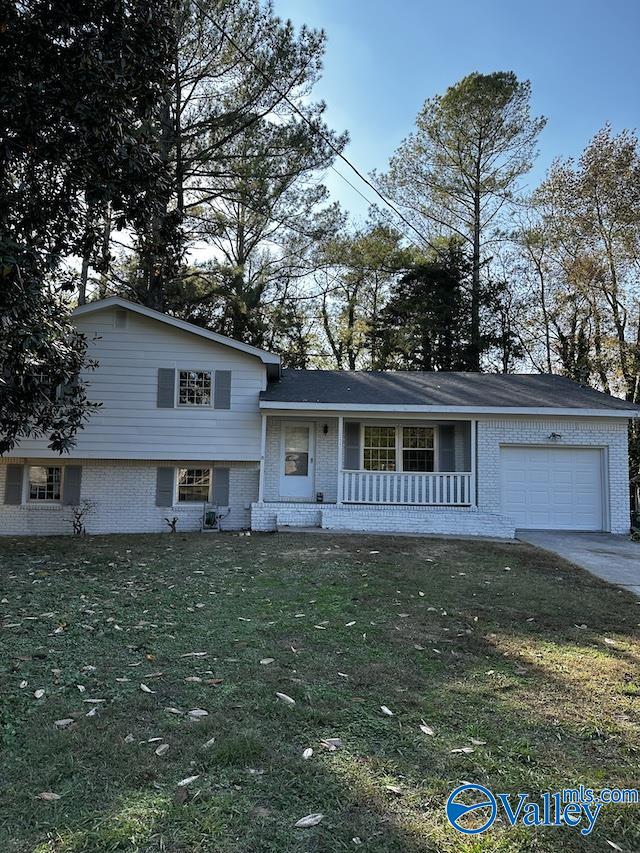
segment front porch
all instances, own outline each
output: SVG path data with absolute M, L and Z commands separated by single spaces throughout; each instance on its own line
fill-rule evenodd
M 361 418 L 342 416 L 309 419 L 300 417 L 262 415 L 262 459 L 258 503 L 310 503 L 344 505 L 362 505 L 472 508 L 476 506 L 476 425 L 474 421 L 413 418 Z

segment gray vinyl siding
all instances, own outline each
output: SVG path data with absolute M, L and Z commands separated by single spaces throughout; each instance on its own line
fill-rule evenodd
M 72 452 L 72 458 L 117 459 L 196 459 L 253 461 L 260 458 L 260 419 L 257 396 L 266 384 L 265 367 L 257 358 L 148 318 L 128 312 L 126 328 L 116 327 L 113 308 L 75 319 L 76 325 L 89 339 L 89 358 L 98 360 L 99 368 L 82 376 L 88 383 L 88 398 L 103 403 L 92 415 L 88 424 L 78 435 L 77 445 Z M 158 407 L 158 372 L 160 368 L 169 370 L 198 369 L 230 372 L 231 408 Z M 25 439 L 11 455 L 50 458 L 57 455 L 46 448 L 46 439 Z

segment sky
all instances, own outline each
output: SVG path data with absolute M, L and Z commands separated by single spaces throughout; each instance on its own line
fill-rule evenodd
M 578 155 L 595 132 L 608 121 L 615 130 L 640 128 L 640 0 L 448 0 L 273 0 L 278 16 L 327 31 L 324 77 L 314 89 L 314 97 L 327 101 L 327 123 L 337 131 L 348 130 L 351 140 L 345 153 L 361 171 L 384 170 L 394 149 L 407 136 L 425 99 L 439 93 L 472 71 L 513 70 L 519 78 L 532 81 L 532 114 L 547 116 L 548 123 L 540 138 L 538 160 L 525 182 L 535 187 L 555 158 Z M 336 175 L 329 170 L 325 181 L 333 196 L 359 220 L 365 218 L 368 205 Z M 343 162 L 335 166 L 374 201 L 373 191 L 363 186 Z

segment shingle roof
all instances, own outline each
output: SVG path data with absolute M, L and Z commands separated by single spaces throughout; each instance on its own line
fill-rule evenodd
M 284 369 L 280 380 L 269 384 L 267 390 L 261 393 L 261 400 L 266 402 L 313 403 L 367 405 L 465 406 L 481 408 L 508 407 L 574 408 L 578 409 L 636 411 L 640 414 L 640 407 L 556 375 L 530 374 L 494 374 L 431 372 L 396 372 L 305 370 Z

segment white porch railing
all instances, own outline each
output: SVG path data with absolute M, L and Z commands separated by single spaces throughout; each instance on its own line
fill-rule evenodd
M 459 506 L 472 504 L 472 473 L 411 473 L 364 471 L 342 471 L 342 502 L 347 503 L 378 504 L 447 505 Z

